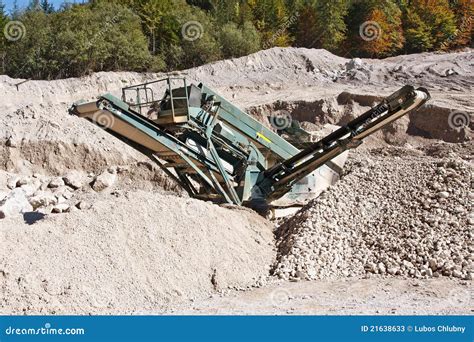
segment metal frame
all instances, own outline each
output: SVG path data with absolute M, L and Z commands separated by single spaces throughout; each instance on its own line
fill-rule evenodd
M 155 103 L 161 104 L 163 98 L 159 100 L 155 100 L 154 92 L 150 85 L 165 82 L 167 83 L 167 89 L 170 96 L 172 119 L 173 123 L 176 117 L 175 114 L 175 110 L 174 101 L 179 100 L 186 100 L 186 106 L 189 107 L 189 102 L 187 86 L 187 82 L 185 78 L 171 77 L 161 79 L 157 80 L 143 83 L 140 84 L 122 88 L 122 101 L 126 103 L 133 109 L 141 115 L 143 115 L 142 108 L 147 107 Z M 182 81 L 185 92 L 185 97 L 174 97 L 173 92 L 172 81 Z M 132 91 L 136 92 L 136 102 L 134 103 L 127 101 L 126 94 L 128 91 Z M 140 91 L 144 90 L 145 98 L 143 102 L 140 95 Z M 189 121 L 189 112 L 186 117 Z M 151 96 L 148 95 L 150 91 Z

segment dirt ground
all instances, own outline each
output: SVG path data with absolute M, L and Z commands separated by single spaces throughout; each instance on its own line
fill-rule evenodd
M 345 177 L 321 199 L 311 203 L 290 223 L 267 221 L 248 209 L 226 208 L 189 198 L 142 155 L 87 121 L 67 114 L 72 103 L 81 99 L 89 100 L 108 92 L 118 96 L 122 87 L 162 77 L 164 75 L 121 72 L 97 73 L 86 77 L 52 81 L 31 81 L 15 86 L 23 80 L 0 77 L 0 204 L 7 198 L 24 201 L 23 214 L 0 219 L 0 314 L 115 314 L 138 313 L 208 314 L 472 314 L 473 234 L 474 229 L 472 178 L 474 60 L 471 49 L 446 54 L 429 53 L 376 60 L 339 58 L 322 49 L 273 48 L 245 57 L 215 63 L 175 73 L 197 84 L 201 81 L 269 126 L 266 116 L 283 111 L 315 132 L 326 124 L 342 125 L 370 108 L 377 101 L 406 84 L 428 88 L 432 98 L 427 105 L 372 136 L 351 155 Z M 387 210 L 358 210 L 358 205 L 375 208 L 379 207 Z M 365 201 L 358 198 L 357 192 L 364 192 Z M 341 240 L 333 232 L 347 234 Z M 383 247 L 377 236 L 386 237 Z
M 180 305 L 175 308 L 162 311 L 167 314 L 192 315 L 196 314 L 205 315 L 357 315 L 473 315 L 474 291 L 471 283 L 460 281 L 454 281 L 447 279 L 436 279 L 420 280 L 387 278 L 359 279 L 347 279 L 295 282 L 281 282 L 261 288 L 243 292 L 232 291 L 223 295 L 216 295 L 210 298 Z

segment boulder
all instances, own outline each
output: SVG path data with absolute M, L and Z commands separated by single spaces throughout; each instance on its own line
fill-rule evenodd
M 29 199 L 29 203 L 32 205 L 35 210 L 38 208 L 42 207 L 46 207 L 50 205 L 54 205 L 57 204 L 57 199 L 52 193 L 45 191 L 38 191 L 34 196 Z
M 115 173 L 111 173 L 107 171 L 96 177 L 92 186 L 92 188 L 96 191 L 102 191 L 107 188 L 111 186 L 115 183 L 117 177 Z
M 19 215 L 26 212 L 32 211 L 33 209 L 28 200 L 26 194 L 24 190 L 20 188 L 16 188 L 9 193 L 0 203 L 0 219 L 2 218 L 14 216 Z
M 359 58 L 355 58 L 346 63 L 346 69 L 349 70 L 357 70 L 362 68 L 363 64 L 362 60 Z
M 82 173 L 78 171 L 69 171 L 63 178 L 64 183 L 68 186 L 76 190 L 82 187 L 85 183 L 85 175 Z
M 40 180 L 39 180 L 35 178 L 29 178 L 28 177 L 27 182 L 21 183 L 20 188 L 24 190 L 27 196 L 31 196 L 40 188 L 41 184 Z

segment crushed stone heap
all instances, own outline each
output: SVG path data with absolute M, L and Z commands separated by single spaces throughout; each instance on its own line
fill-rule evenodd
M 472 260 L 474 216 L 472 210 L 474 195 L 472 191 L 472 163 L 452 155 L 448 158 L 435 158 L 427 156 L 414 156 L 407 158 L 408 150 L 399 148 L 390 159 L 378 155 L 367 157 L 359 156 L 348 164 L 348 172 L 344 178 L 320 197 L 310 202 L 294 216 L 284 222 L 277 231 L 279 256 L 272 273 L 283 279 L 317 279 L 359 276 L 367 273 L 418 277 L 429 277 L 448 276 L 472 280 L 473 264 Z

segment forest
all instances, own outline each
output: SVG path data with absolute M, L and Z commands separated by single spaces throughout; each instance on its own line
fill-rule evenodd
M 56 8 L 47 0 L 34 0 L 25 8 L 15 7 L 8 13 L 0 0 L 0 60 L 2 73 L 16 78 L 53 79 L 82 76 L 99 71 L 115 71 L 162 72 L 193 67 L 222 59 L 244 56 L 260 50 L 275 47 L 302 47 L 328 50 L 335 54 L 349 58 L 358 57 L 379 58 L 412 53 L 455 50 L 472 45 L 474 1 L 470 0 L 177 0 L 94 0 L 77 3 L 66 2 Z

